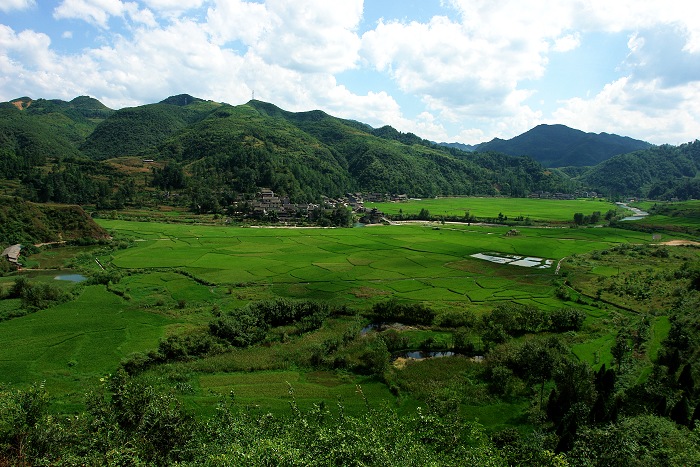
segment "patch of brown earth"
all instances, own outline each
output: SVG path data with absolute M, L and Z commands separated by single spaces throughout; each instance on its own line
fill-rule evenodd
M 700 246 L 700 242 L 693 241 L 689 240 L 671 240 L 666 242 L 660 243 L 661 245 L 676 246 Z

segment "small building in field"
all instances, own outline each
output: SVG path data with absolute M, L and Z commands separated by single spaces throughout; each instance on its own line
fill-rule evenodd
M 2 252 L 1 256 L 6 257 L 9 262 L 19 266 L 19 258 L 21 250 L 21 244 L 17 244 L 8 247 Z

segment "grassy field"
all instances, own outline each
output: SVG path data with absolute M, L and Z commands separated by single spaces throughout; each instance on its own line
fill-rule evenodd
M 436 307 L 448 307 L 455 303 L 476 305 L 503 300 L 548 300 L 552 295 L 550 284 L 556 268 L 540 269 L 495 264 L 470 257 L 475 253 L 492 252 L 549 259 L 555 264 L 564 257 L 597 249 L 605 249 L 620 243 L 639 243 L 652 240 L 646 233 L 608 229 L 523 229 L 519 236 L 505 236 L 508 228 L 459 225 L 447 225 L 437 229 L 420 225 L 380 226 L 351 229 L 268 229 L 161 224 L 100 220 L 102 226 L 121 235 L 132 235 L 137 246 L 100 259 L 104 263 L 122 269 L 179 268 L 198 278 L 228 290 L 233 288 L 242 299 L 251 298 L 251 288 L 256 288 L 254 294 L 295 298 L 328 300 L 335 303 L 365 306 L 389 296 L 416 301 L 429 301 Z
M 54 267 L 67 260 L 87 273 L 99 270 L 93 256 L 122 279 L 109 285 L 74 286 L 77 300 L 0 323 L 0 334 L 5 344 L 0 367 L 1 382 L 22 385 L 43 380 L 52 393 L 59 395 L 59 412 L 79 406 L 82 393 L 132 353 L 154 350 L 162 338 L 203 330 L 215 314 L 238 308 L 252 301 L 277 297 L 320 300 L 362 311 L 390 298 L 429 305 L 440 316 L 468 310 L 479 316 L 501 303 L 514 302 L 548 310 L 573 305 L 586 312 L 585 331 L 567 338 L 576 356 L 595 365 L 611 363 L 610 347 L 614 341 L 614 322 L 635 320 L 635 314 L 615 307 L 615 295 L 602 292 L 608 304 L 595 303 L 596 281 L 620 278 L 619 263 L 594 260 L 591 252 L 658 242 L 650 233 L 608 228 L 521 228 L 518 236 L 508 236 L 509 227 L 427 223 L 343 229 L 302 228 L 256 228 L 98 219 L 98 223 L 120 238 L 131 237 L 134 246 L 124 249 L 51 249 L 30 258 L 39 267 Z M 210 413 L 218 399 L 232 390 L 241 403 L 264 410 L 287 410 L 291 386 L 300 405 L 307 407 L 322 400 L 331 403 L 339 398 L 353 411 L 361 411 L 365 401 L 357 391 L 358 384 L 368 399 L 415 408 L 420 390 L 405 382 L 409 396 L 398 398 L 378 379 L 347 372 L 309 369 L 309 355 L 358 324 L 350 318 L 327 321 L 322 328 L 298 337 L 200 359 L 160 365 L 144 374 L 157 384 L 172 388 L 198 413 Z M 516 417 L 528 405 L 520 401 L 491 404 L 475 395 L 468 413 L 497 427 Z M 470 256 L 479 253 L 549 259 L 553 267 L 540 269 L 493 263 Z M 409 347 L 415 348 L 428 338 L 443 347 L 451 345 L 450 329 L 409 329 L 404 332 Z M 606 211 L 607 203 L 585 200 L 551 212 L 549 219 L 569 220 L 573 212 Z M 649 351 L 656 352 L 669 327 L 667 318 L 662 315 L 653 321 Z M 580 277 L 567 302 L 558 295 L 563 278 L 554 272 L 561 259 L 571 280 Z M 532 200 L 502 200 L 542 206 L 568 202 Z M 436 376 L 451 364 L 427 372 L 428 362 L 415 374 Z M 54 271 L 32 280 L 52 282 Z M 492 210 L 500 200 L 492 199 L 481 208 Z M 7 291 L 14 279 L 10 276 L 0 281 Z M 19 307 L 19 301 L 5 300 L 2 307 Z M 461 372 L 477 371 L 478 364 L 469 363 Z M 478 395 L 481 388 L 469 386 L 463 390 Z M 626 255 L 629 265 L 644 256 Z M 535 210 L 511 215 L 538 216 Z M 674 238 L 664 233 L 660 241 Z
M 515 198 L 497 198 L 453 197 L 451 198 L 415 199 L 400 202 L 366 203 L 367 208 L 376 208 L 385 213 L 395 215 L 401 211 L 404 215 L 416 215 L 423 209 L 427 209 L 432 216 L 454 216 L 463 217 L 466 211 L 479 218 L 497 218 L 500 213 L 512 220 L 519 217 L 540 221 L 571 222 L 575 213 L 580 212 L 588 215 L 597 210 L 604 215 L 608 210 L 618 208 L 614 203 L 600 199 L 587 199 L 565 200 Z
M 0 360 L 0 373 L 4 382 L 20 384 L 42 381 L 51 392 L 62 396 L 65 403 L 81 403 L 84 389 L 96 385 L 99 379 L 115 369 L 122 358 L 133 352 L 154 348 L 159 340 L 176 321 L 161 315 L 133 308 L 117 296 L 105 292 L 103 286 L 89 286 L 84 288 L 76 300 L 25 316 L 0 323 L 0 335 L 3 341 L 3 351 Z

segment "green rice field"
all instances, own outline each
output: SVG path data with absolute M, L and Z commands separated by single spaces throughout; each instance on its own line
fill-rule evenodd
M 623 245 L 637 245 L 674 239 L 673 233 L 654 238 L 650 233 L 610 228 L 520 227 L 517 235 L 509 235 L 510 227 L 458 224 L 414 223 L 346 229 L 302 228 L 263 228 L 97 219 L 115 237 L 131 239 L 131 248 L 102 251 L 94 247 L 46 250 L 30 259 L 38 267 L 54 266 L 82 255 L 81 271 L 86 275 L 99 270 L 95 257 L 110 271 L 122 277 L 109 285 L 60 284 L 75 295 L 75 300 L 0 323 L 0 331 L 4 344 L 0 362 L 1 383 L 23 385 L 42 380 L 53 394 L 58 394 L 58 412 L 78 407 L 87 388 L 94 386 L 131 354 L 152 352 L 163 338 L 203 330 L 215 313 L 240 307 L 250 302 L 272 298 L 321 300 L 364 312 L 390 298 L 427 305 L 439 314 L 471 310 L 477 317 L 502 303 L 513 302 L 548 310 L 574 305 L 586 313 L 586 332 L 570 338 L 574 356 L 595 365 L 611 363 L 612 328 L 606 324 L 633 314 L 584 300 L 574 291 L 568 301 L 559 296 L 557 266 L 562 260 Z M 365 402 L 357 390 L 358 384 L 372 400 L 394 400 L 387 385 L 374 378 L 341 372 L 311 370 L 302 366 L 311 352 L 357 324 L 350 318 L 327 321 L 321 329 L 287 341 L 232 351 L 204 359 L 172 363 L 146 373 L 156 384 L 173 385 L 188 406 L 199 412 L 211 411 L 220 398 L 233 391 L 240 402 L 264 410 L 285 410 L 291 399 L 290 386 L 302 407 L 339 398 L 359 412 Z M 478 208 L 481 199 L 453 200 L 455 212 L 463 210 L 463 201 L 475 204 L 465 207 L 478 217 L 497 208 L 507 215 L 539 216 L 537 209 L 514 212 L 493 198 Z M 410 329 L 403 334 L 412 349 L 429 339 L 443 347 L 451 345 L 451 330 Z M 573 212 L 606 211 L 610 206 L 602 201 L 580 200 L 550 212 L 549 219 L 569 220 Z M 539 259 L 552 266 L 540 268 L 501 264 L 473 257 L 475 253 Z M 656 353 L 669 328 L 668 318 L 659 316 L 653 323 L 649 350 Z M 471 409 L 475 416 L 499 422 L 498 410 L 515 410 L 509 405 L 488 406 L 479 403 Z M 604 263 L 592 266 L 589 273 L 603 278 L 614 277 L 620 269 Z M 512 206 L 538 206 L 539 200 L 502 200 Z M 52 282 L 54 273 L 47 271 L 31 280 Z M 19 309 L 19 300 L 4 300 L 2 309 Z M 9 275 L 0 281 L 7 291 L 14 279 Z M 418 401 L 408 398 L 400 403 L 412 408 Z
M 517 198 L 508 198 L 453 197 L 449 198 L 415 199 L 399 202 L 365 203 L 366 208 L 375 208 L 387 214 L 395 215 L 401 212 L 405 215 L 416 215 L 423 209 L 427 209 L 432 216 L 452 216 L 463 217 L 467 211 L 473 216 L 480 218 L 496 218 L 500 213 L 512 220 L 518 217 L 527 218 L 536 221 L 571 222 L 575 213 L 580 212 L 588 215 L 595 211 L 599 211 L 604 215 L 609 209 L 618 209 L 614 203 L 600 199 L 586 199 L 564 200 Z
M 276 296 L 329 300 L 337 303 L 365 304 L 389 295 L 408 300 L 427 301 L 442 307 L 455 302 L 483 304 L 490 301 L 513 300 L 545 301 L 552 296 L 550 283 L 555 274 L 555 263 L 569 255 L 607 248 L 620 243 L 637 243 L 651 241 L 651 236 L 645 233 L 607 229 L 564 229 L 523 228 L 519 236 L 505 236 L 509 228 L 459 225 L 454 224 L 437 229 L 420 225 L 378 226 L 350 229 L 295 229 L 220 227 L 100 220 L 101 225 L 109 230 L 136 238 L 136 246 L 101 259 L 103 263 L 123 270 L 175 268 L 184 270 L 195 277 L 221 287 L 252 286 L 264 287 Z M 470 257 L 483 251 L 547 259 L 553 262 L 552 268 L 542 269 L 496 264 Z

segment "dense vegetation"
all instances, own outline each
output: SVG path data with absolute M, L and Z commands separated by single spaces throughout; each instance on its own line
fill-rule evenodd
M 77 240 L 62 248 L 26 247 L 22 261 L 30 271 L 0 277 L 0 329 L 4 351 L 0 366 L 0 465 L 692 465 L 700 463 L 699 321 L 700 267 L 697 247 L 660 245 L 659 240 L 683 240 L 700 230 L 694 203 L 641 205 L 653 214 L 634 230 L 611 228 L 619 208 L 605 200 L 443 199 L 386 204 L 386 214 L 396 219 L 422 219 L 421 224 L 353 229 L 258 229 L 235 226 L 217 214 L 265 186 L 300 202 L 354 190 L 403 192 L 417 196 L 455 193 L 524 196 L 533 191 L 572 191 L 579 186 L 560 171 L 548 171 L 532 159 L 443 148 L 414 135 L 335 118 L 322 112 L 291 113 L 258 101 L 235 107 L 179 95 L 156 104 L 113 112 L 88 97 L 69 102 L 22 99 L 2 106 L 3 190 L 22 197 L 0 198 L 0 244 Z M 690 194 L 698 142 L 675 148 L 664 146 L 610 159 L 605 178 L 594 168 L 566 172 L 614 195 L 626 194 L 639 181 L 644 192 L 678 197 L 677 175 Z M 624 181 L 626 164 L 646 163 L 671 175 L 664 179 L 639 171 L 646 178 Z M 344 208 L 318 213 L 324 224 L 349 226 L 351 214 Z M 78 207 L 30 203 L 23 199 L 94 205 L 99 226 Z M 85 282 L 63 282 L 50 267 L 84 273 Z M 566 223 L 570 228 L 536 228 L 537 222 Z M 157 216 L 169 223 L 126 221 Z M 498 225 L 472 225 L 478 218 Z M 178 214 L 178 205 L 198 214 Z M 486 262 L 484 254 L 507 262 Z M 107 244 L 106 227 L 116 239 Z
M 295 202 L 317 202 L 321 196 L 336 196 L 355 191 L 405 194 L 416 197 L 459 195 L 496 195 L 523 197 L 533 192 L 570 193 L 588 188 L 612 197 L 645 196 L 657 199 L 687 199 L 698 196 L 696 144 L 654 147 L 643 142 L 608 134 L 592 135 L 558 125 L 541 125 L 509 141 L 496 140 L 480 145 L 477 153 L 437 144 L 387 126 L 376 129 L 357 121 L 338 119 L 320 111 L 293 113 L 254 99 L 245 105 L 231 106 L 179 94 L 154 104 L 112 111 L 94 99 L 85 96 L 68 101 L 23 98 L 0 105 L 0 176 L 5 193 L 21 196 L 33 201 L 90 204 L 109 209 L 165 202 L 193 207 L 196 212 L 219 212 L 235 199 L 248 198 L 264 187 Z M 152 178 L 117 162 L 126 157 L 156 161 Z M 171 163 L 183 176 L 177 184 L 167 184 L 157 177 Z M 545 170 L 543 166 L 560 166 L 564 170 Z M 70 194 L 65 186 L 78 187 Z
M 612 134 L 603 133 L 599 134 L 587 133 L 560 125 L 539 125 L 534 128 L 509 140 L 495 139 L 489 142 L 478 145 L 476 151 L 483 152 L 492 151 L 499 152 L 515 156 L 529 156 L 546 167 L 594 166 L 618 154 L 623 154 L 651 147 L 650 143 Z
M 700 197 L 699 186 L 696 178 L 700 168 L 700 141 L 696 141 L 676 147 L 665 145 L 614 157 L 590 169 L 579 177 L 584 184 L 594 187 L 611 196 L 634 196 L 668 200 L 675 198 L 685 200 Z
M 21 362 L 46 354 L 31 367 L 4 362 L 3 372 L 14 385 L 0 388 L 0 451 L 4 462 L 55 465 L 122 463 L 209 465 L 282 463 L 289 465 L 363 464 L 598 465 L 645 463 L 680 465 L 697 463 L 700 448 L 694 424 L 700 413 L 697 394 L 696 309 L 700 272 L 696 248 L 647 244 L 648 234 L 607 228 L 529 229 L 519 236 L 509 236 L 507 227 L 454 225 L 442 230 L 415 226 L 350 229 L 257 229 L 99 220 L 118 234 L 128 234 L 141 241 L 101 246 L 65 258 L 89 277 L 85 285 L 64 286 L 37 278 L 4 278 L 1 324 L 10 355 Z M 565 257 L 560 273 L 494 264 L 468 257 L 487 248 Z M 405 352 L 458 352 L 457 356 L 412 360 Z M 58 252 L 46 249 L 28 259 L 38 266 Z M 47 375 L 46 383 L 31 385 L 37 374 Z M 559 201 L 535 200 L 555 207 Z
M 3 178 L 22 181 L 25 188 L 12 192 L 32 200 L 97 204 L 105 208 L 148 202 L 153 197 L 145 194 L 155 189 L 180 191 L 177 202 L 192 206 L 206 206 L 211 210 L 230 204 L 231 200 L 252 195 L 263 186 L 296 202 L 318 201 L 321 196 L 338 196 L 350 191 L 404 193 L 414 196 L 455 195 L 489 195 L 524 196 L 533 191 L 570 191 L 574 185 L 561 174 L 548 172 L 531 159 L 510 157 L 498 154 L 471 154 L 437 145 L 411 134 L 403 134 L 390 127 L 374 128 L 354 121 L 338 119 L 319 111 L 299 113 L 286 112 L 270 104 L 254 101 L 242 106 L 219 104 L 182 95 L 169 98 L 161 102 L 112 112 L 87 98 L 78 98 L 70 103 L 59 101 L 21 101 L 26 105 L 6 103 L 3 108 L 6 139 L 2 141 Z M 132 156 L 159 161 L 158 171 L 169 164 L 179 164 L 185 179 L 176 185 L 164 184 L 161 179 L 144 180 L 116 165 L 90 161 L 112 160 L 123 156 Z M 130 178 L 131 193 L 117 193 Z M 78 186 L 69 197 L 61 186 Z M 75 176 L 79 171 L 86 175 L 82 181 Z
M 79 206 L 44 205 L 31 203 L 17 198 L 0 197 L 0 244 L 7 245 L 20 243 L 26 245 L 51 242 L 86 239 L 98 240 L 108 238 L 107 232 L 96 224 Z

